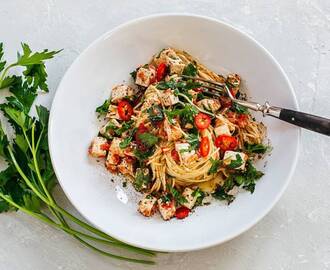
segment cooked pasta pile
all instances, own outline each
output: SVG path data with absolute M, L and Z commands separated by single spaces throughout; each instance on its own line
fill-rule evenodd
M 101 128 L 98 135 L 93 141 L 89 149 L 90 155 L 97 158 L 105 158 L 105 165 L 110 172 L 124 174 L 133 184 L 136 189 L 144 194 L 139 204 L 139 212 L 146 216 L 151 216 L 158 210 L 165 221 L 174 217 L 181 219 L 187 217 L 195 206 L 208 204 L 211 197 L 231 203 L 240 187 L 253 193 L 256 181 L 264 174 L 252 166 L 255 160 L 263 157 L 268 149 L 263 143 L 266 133 L 265 126 L 253 118 L 245 108 L 235 104 L 221 91 L 213 92 L 200 82 L 182 77 L 184 75 L 203 78 L 227 84 L 232 94 L 238 98 L 242 98 L 240 77 L 236 74 L 225 76 L 217 74 L 207 68 L 186 52 L 171 48 L 166 48 L 153 57 L 149 63 L 139 67 L 131 73 L 136 86 L 118 85 L 112 88 L 111 97 L 95 110 L 107 121 Z

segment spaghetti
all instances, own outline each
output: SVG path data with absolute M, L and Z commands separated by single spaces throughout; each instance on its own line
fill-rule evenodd
M 105 116 L 106 123 L 92 143 L 89 152 L 94 157 L 106 159 L 105 164 L 109 171 L 129 176 L 135 188 L 145 194 L 139 204 L 139 211 L 146 216 L 151 216 L 158 209 L 163 219 L 167 220 L 173 217 L 185 218 L 193 207 L 205 204 L 210 196 L 230 202 L 234 199 L 234 192 L 239 187 L 253 192 L 255 183 L 263 174 L 253 166 L 253 161 L 262 157 L 269 147 L 263 144 L 266 134 L 266 127 L 261 123 L 256 121 L 245 108 L 232 104 L 229 98 L 224 95 L 219 97 L 213 96 L 198 82 L 185 79 L 180 75 L 194 76 L 227 84 L 232 94 L 238 98 L 241 94 L 241 80 L 237 74 L 230 74 L 226 77 L 210 70 L 186 52 L 172 48 L 165 48 L 147 64 L 139 67 L 131 74 L 135 82 L 136 88 L 125 85 L 118 85 L 113 88 L 111 98 L 96 110 Z

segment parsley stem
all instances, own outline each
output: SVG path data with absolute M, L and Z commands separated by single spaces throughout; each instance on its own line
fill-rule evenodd
M 31 189 L 41 200 L 47 204 L 49 204 L 49 201 L 45 198 L 43 194 L 40 193 L 38 189 L 35 188 L 35 187 L 30 181 L 24 173 L 17 162 L 14 155 L 11 147 L 9 145 L 7 148 L 14 165 L 16 169 L 21 176 L 25 182 Z
M 16 208 L 23 212 L 44 222 L 54 227 L 62 229 L 64 231 L 75 238 L 80 242 L 86 246 L 99 253 L 103 255 L 117 259 L 122 260 L 144 264 L 156 264 L 152 261 L 135 259 L 112 254 L 97 248 L 75 235 L 79 232 L 74 230 L 66 228 L 64 228 L 60 225 L 56 223 L 51 219 L 45 215 L 41 213 L 37 213 L 32 211 L 17 204 L 7 196 L 1 193 L 0 194 L 0 198 L 1 198 Z M 86 234 L 82 233 L 78 233 L 85 237 L 95 241 L 98 238 L 91 237 Z M 107 242 L 102 241 L 102 239 L 100 239 L 104 245 L 105 244 L 113 244 L 109 241 L 106 243 Z M 118 243 L 114 243 L 115 246 Z
M 11 68 L 18 65 L 17 63 L 18 62 L 14 63 L 6 67 L 2 73 L 0 77 L 0 89 L 2 84 L 2 83 L 6 75 L 10 68 Z

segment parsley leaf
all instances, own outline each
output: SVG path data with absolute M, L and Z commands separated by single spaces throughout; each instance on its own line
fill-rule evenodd
M 0 72 L 3 70 L 6 64 L 6 61 L 1 61 L 4 54 L 3 48 L 3 44 L 1 41 L 0 46 Z
M 110 101 L 108 99 L 106 100 L 105 100 L 103 104 L 96 108 L 96 112 L 102 115 L 107 113 L 108 111 L 108 109 L 110 105 Z
M 156 136 L 150 133 L 146 132 L 144 133 L 142 133 L 138 134 L 139 139 L 143 142 L 142 143 L 149 147 L 155 146 L 154 145 L 158 142 L 159 138 Z
M 229 194 L 225 191 L 223 187 L 219 186 L 212 195 L 215 198 L 219 200 L 226 200 L 229 205 L 233 201 L 235 197 L 234 196 Z
M 161 121 L 165 118 L 164 117 L 161 107 L 157 105 L 155 105 L 146 110 L 148 111 L 146 112 L 148 112 L 150 121 L 154 123 L 160 121 Z
M 211 167 L 208 172 L 208 174 L 213 174 L 217 173 L 218 170 L 221 163 L 222 162 L 218 159 L 216 159 L 210 158 L 211 163 L 212 163 Z
M 249 112 L 247 108 L 233 102 L 232 103 L 232 110 L 238 113 L 243 114 L 248 114 Z
M 142 151 L 138 149 L 134 150 L 134 152 L 133 152 L 135 157 L 141 162 L 145 161 L 147 159 L 153 154 L 154 150 L 154 148 L 153 150 L 152 148 L 147 151 Z
M 137 191 L 141 191 L 147 188 L 150 182 L 151 182 L 151 178 L 148 172 L 150 171 L 146 170 L 143 170 L 145 169 L 138 168 L 136 172 L 136 174 L 133 185 Z
M 238 154 L 236 154 L 236 158 L 235 160 L 231 160 L 231 162 L 228 166 L 227 164 L 227 167 L 233 169 L 240 167 L 243 163 L 243 161 L 240 155 Z
M 199 187 L 193 191 L 192 196 L 195 198 L 197 198 L 196 201 L 195 205 L 197 206 L 198 205 L 202 205 L 202 202 L 205 196 L 205 194 Z
M 183 196 L 182 195 L 179 191 L 170 185 L 168 183 L 167 187 L 169 191 L 172 195 L 175 200 L 178 204 L 183 205 L 185 203 L 187 203 L 187 199 Z
M 250 144 L 246 143 L 245 146 L 247 152 L 252 153 L 264 154 L 269 148 L 269 146 L 261 144 Z
M 170 122 L 173 123 L 173 118 L 176 118 L 174 117 L 179 116 L 183 122 L 183 124 L 189 123 L 193 123 L 194 121 L 194 116 L 198 114 L 198 110 L 193 106 L 191 104 L 187 104 L 181 109 L 166 110 L 163 112 L 165 112 Z
M 196 76 L 197 74 L 197 70 L 196 66 L 191 63 L 189 63 L 184 69 L 182 74 L 188 76 Z
M 199 140 L 198 133 L 190 133 L 189 135 L 188 133 L 187 139 L 186 137 L 188 144 L 189 142 L 190 148 L 189 146 L 190 150 L 189 151 L 196 149 L 199 147 Z
M 128 147 L 132 140 L 132 139 L 131 135 L 130 137 L 125 138 L 119 145 L 121 149 L 124 149 Z

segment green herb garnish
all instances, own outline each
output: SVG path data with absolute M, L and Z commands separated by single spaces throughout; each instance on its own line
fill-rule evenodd
M 218 170 L 221 163 L 222 162 L 218 159 L 216 159 L 210 158 L 211 163 L 212 163 L 211 167 L 208 172 L 208 174 L 213 174 L 217 173 Z
M 145 174 L 143 170 L 143 169 L 138 168 L 136 172 L 136 174 L 133 185 L 137 191 L 141 191 L 147 188 L 150 182 L 151 182 L 151 178 L 149 174 Z
M 96 108 L 96 112 L 100 114 L 101 115 L 103 115 L 107 113 L 108 111 L 108 109 L 110 105 L 110 101 L 108 99 L 106 100 L 105 100 L 103 104 Z
M 248 114 L 249 112 L 247 108 L 238 104 L 233 102 L 232 105 L 232 110 L 238 113 L 243 114 Z
M 7 163 L 8 167 L 0 172 L 0 212 L 19 210 L 52 226 L 57 229 L 61 229 L 87 247 L 103 255 L 117 259 L 146 264 L 150 264 L 154 262 L 125 257 L 108 252 L 95 246 L 94 242 L 122 248 L 146 255 L 153 255 L 153 252 L 130 246 L 115 239 L 69 213 L 58 204 L 52 194 L 53 188 L 56 183 L 55 175 L 51 162 L 48 144 L 48 127 L 49 111 L 41 105 L 36 106 L 36 116 L 30 116 L 30 109 L 39 91 L 48 92 L 46 68 L 44 61 L 51 58 L 60 51 L 45 51 L 32 53 L 28 45 L 22 43 L 23 53 L 19 54 L 16 62 L 8 65 L 3 59 L 3 46 L 0 42 L 0 88 L 8 88 L 11 94 L 4 103 L 0 103 L 0 108 L 14 130 L 14 134 L 10 133 L 10 140 L 0 124 L 0 155 Z M 15 66 L 23 66 L 23 71 L 20 75 L 12 76 L 8 75 L 8 71 Z M 76 223 L 76 228 L 72 227 L 70 223 Z
M 167 185 L 167 187 L 169 191 L 172 195 L 175 200 L 178 204 L 183 205 L 185 203 L 187 203 L 187 199 L 183 196 L 182 195 L 179 191 L 170 185 Z
M 239 154 L 236 154 L 236 158 L 235 160 L 231 160 L 230 164 L 226 166 L 229 168 L 234 169 L 239 167 L 243 164 L 243 160 Z
M 157 105 L 155 105 L 146 110 L 148 111 L 146 112 L 148 112 L 150 121 L 154 123 L 160 121 L 161 121 L 165 118 L 164 117 L 161 107 Z
M 267 149 L 268 151 L 270 147 L 266 145 L 260 144 L 247 144 L 246 142 L 245 147 L 246 151 L 250 153 L 254 153 L 263 154 L 267 152 Z
M 197 70 L 196 66 L 191 63 L 189 63 L 184 69 L 182 74 L 188 76 L 193 76 L 193 77 L 197 75 Z
M 138 138 L 140 139 L 143 144 L 149 147 L 151 147 L 155 145 L 159 140 L 160 139 L 156 136 L 150 133 L 146 132 L 144 133 L 138 134 Z

